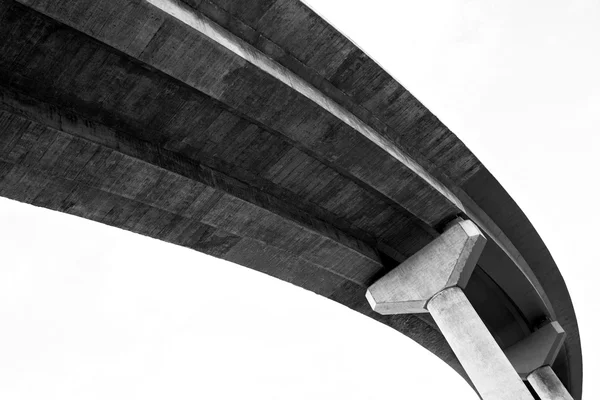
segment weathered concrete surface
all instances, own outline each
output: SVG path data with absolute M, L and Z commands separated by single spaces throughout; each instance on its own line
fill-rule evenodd
M 527 379 L 541 400 L 573 400 L 573 398 L 553 371 L 551 367 L 545 366 L 534 371 Z
M 449 287 L 455 286 L 465 288 L 480 255 L 483 250 L 486 240 L 484 236 L 473 222 L 460 220 L 455 222 L 441 235 L 369 287 L 366 296 L 373 310 L 384 315 L 415 313 L 422 313 L 427 312 L 426 303 L 437 293 Z
M 515 369 L 523 379 L 527 379 L 530 374 L 539 368 L 546 366 L 552 366 L 565 340 L 565 332 L 558 322 L 554 321 L 533 332 L 531 335 L 510 347 L 505 352 Z
M 479 394 L 483 400 L 532 400 L 533 398 L 505 355 L 492 336 L 464 294 L 461 288 L 453 287 L 444 290 L 433 297 L 426 306 L 429 311 L 468 374 Z
M 581 385 L 581 360 L 576 321 L 565 286 L 546 248 L 514 202 L 461 142 L 410 94 L 351 43 L 296 0 L 208 1 L 28 1 L 0 0 L 0 86 L 2 105 L 0 195 L 88 218 L 197 249 L 251 267 L 322 294 L 377 319 L 409 335 L 461 371 L 451 351 L 431 320 L 424 316 L 382 317 L 371 311 L 362 295 L 370 283 L 432 241 L 447 221 L 467 211 L 490 238 L 466 291 L 503 349 L 526 337 L 539 320 L 554 316 L 570 334 L 555 364 L 555 372 L 576 392 Z M 169 13 L 167 7 L 174 7 L 178 14 Z

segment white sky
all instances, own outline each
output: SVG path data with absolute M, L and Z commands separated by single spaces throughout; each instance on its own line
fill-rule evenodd
M 5 399 L 228 399 L 427 399 L 444 398 L 474 400 L 478 397 L 448 366 L 413 342 L 389 328 L 313 294 L 258 273 L 192 251 L 99 224 L 0 198 L 0 241 L 3 253 L 0 269 L 0 398 Z M 595 295 L 594 279 L 598 279 L 595 229 L 600 223 L 597 213 L 600 136 L 600 1 L 488 1 L 310 0 L 310 5 L 371 55 L 447 124 L 492 171 L 529 217 L 551 251 L 567 283 L 579 320 L 584 356 L 584 400 L 592 397 L 590 382 L 600 371 L 592 360 L 600 355 L 594 332 L 600 302 Z

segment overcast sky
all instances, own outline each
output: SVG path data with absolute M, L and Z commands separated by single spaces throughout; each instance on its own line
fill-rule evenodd
M 3 255 L 0 270 L 0 398 L 5 399 L 224 399 L 438 399 L 474 400 L 478 398 L 454 371 L 418 345 L 394 331 L 333 302 L 251 270 L 192 251 L 96 223 L 0 198 L 0 239 Z M 598 394 L 589 386 L 600 371 L 592 360 L 600 355 L 595 322 L 600 306 L 594 282 L 598 277 L 597 244 L 600 123 L 600 1 L 491 1 L 309 0 L 309 4 L 374 58 L 456 133 L 502 183 L 536 227 L 557 262 L 571 294 L 581 330 L 584 361 L 584 400 Z

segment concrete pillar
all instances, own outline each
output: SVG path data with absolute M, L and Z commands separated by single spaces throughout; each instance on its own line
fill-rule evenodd
M 475 386 L 483 400 L 497 400 L 508 399 L 531 400 L 532 396 L 514 369 L 511 364 L 466 297 L 462 289 L 458 287 L 451 287 L 443 290 L 435 295 L 427 304 L 427 308 Z
M 553 370 L 550 366 L 545 366 L 537 369 L 529 375 L 527 379 L 541 400 L 573 400 L 573 398 L 555 374 Z
M 441 235 L 368 288 L 366 296 L 372 308 L 383 315 L 396 314 L 430 312 L 442 332 L 483 400 L 533 400 L 531 394 L 466 297 L 463 291 L 483 249 L 486 239 L 473 222 L 458 220 Z
M 539 329 L 526 338 L 512 346 L 506 350 L 506 355 L 521 378 L 529 382 L 541 400 L 574 400 L 562 383 L 555 374 L 551 367 L 555 360 L 565 339 L 565 332 L 557 321 L 548 324 Z

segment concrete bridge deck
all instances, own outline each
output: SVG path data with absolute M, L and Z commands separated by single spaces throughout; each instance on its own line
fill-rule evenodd
M 68 1 L 0 0 L 0 196 L 79 216 L 181 245 L 252 268 L 318 293 L 388 325 L 417 341 L 465 376 L 463 369 L 431 318 L 425 314 L 382 316 L 372 311 L 364 297 L 367 286 L 438 236 L 447 223 L 459 215 L 476 222 L 490 239 L 465 292 L 502 349 L 517 343 L 546 319 L 557 320 L 569 334 L 553 369 L 576 399 L 580 399 L 582 371 L 581 350 L 574 311 L 564 281 L 542 241 L 518 206 L 464 144 L 413 96 L 350 41 L 297 0 L 207 1 L 143 0 Z

